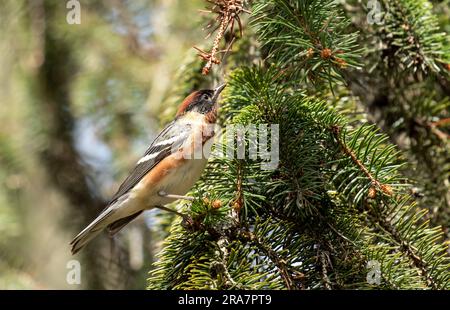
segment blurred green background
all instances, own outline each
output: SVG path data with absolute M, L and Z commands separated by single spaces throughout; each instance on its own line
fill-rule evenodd
M 70 256 L 69 242 L 103 207 L 164 122 L 173 117 L 175 106 L 166 99 L 176 87 L 172 82 L 186 60 L 195 59 L 196 52 L 191 46 L 203 43 L 202 17 L 197 10 L 205 5 L 200 0 L 135 0 L 131 1 L 111 0 L 81 0 L 81 24 L 69 24 L 66 19 L 69 9 L 65 0 L 1 0 L 0 5 L 0 269 L 0 289 L 18 289 L 144 288 L 150 265 L 164 235 L 163 227 L 167 217 L 152 211 L 137 220 L 111 242 L 105 235 L 75 257 Z M 66 282 L 67 264 L 72 258 L 81 261 L 81 285 L 71 285 Z

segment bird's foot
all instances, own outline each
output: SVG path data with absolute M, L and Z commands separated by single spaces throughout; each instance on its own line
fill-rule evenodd
M 183 218 L 186 216 L 186 215 L 170 208 L 163 206 L 155 206 L 155 208 L 173 213 Z
M 192 230 L 194 226 L 194 221 L 192 217 L 188 215 L 184 215 L 181 224 L 184 229 L 188 230 Z
M 181 225 L 187 230 L 191 230 L 195 227 L 195 223 L 192 217 L 186 214 L 181 213 L 172 209 L 162 206 L 157 206 L 157 208 L 177 214 L 177 215 L 182 217 L 182 221 Z M 179 195 L 169 194 L 164 191 L 159 191 L 158 194 L 162 197 L 167 198 L 178 199 L 182 199 L 190 201 L 192 201 L 195 199 L 192 197 Z
M 184 226 L 182 227 L 188 230 L 192 230 L 194 226 L 194 221 L 191 216 L 181 213 L 177 211 L 164 206 L 155 206 L 155 208 L 156 208 L 173 213 L 183 218 L 181 225 Z
M 160 191 L 159 190 L 158 195 L 165 198 L 177 199 L 181 199 L 185 200 L 192 201 L 195 199 L 192 197 L 181 195 L 169 194 L 164 191 Z

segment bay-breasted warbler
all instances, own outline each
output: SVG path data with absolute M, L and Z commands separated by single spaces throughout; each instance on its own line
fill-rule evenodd
M 185 98 L 179 107 L 175 119 L 166 126 L 153 141 L 143 156 L 139 160 L 130 174 L 121 185 L 105 209 L 83 230 L 71 241 L 72 254 L 76 253 L 101 232 L 106 229 L 112 236 L 138 216 L 145 210 L 157 208 L 177 213 L 178 212 L 163 206 L 180 198 L 189 198 L 184 196 L 200 177 L 207 163 L 207 157 L 192 156 L 206 143 L 212 140 L 214 133 L 210 127 L 216 122 L 218 109 L 217 99 L 226 85 L 222 85 L 212 90 L 203 90 L 195 91 Z

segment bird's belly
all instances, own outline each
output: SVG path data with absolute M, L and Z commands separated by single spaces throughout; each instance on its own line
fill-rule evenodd
M 174 201 L 177 199 L 171 198 L 166 198 L 157 194 L 160 192 L 164 192 L 168 194 L 179 195 L 185 195 L 194 185 L 200 177 L 207 163 L 207 159 L 189 159 L 182 165 L 177 168 L 170 171 L 167 174 L 161 181 L 156 188 L 152 189 L 153 194 L 148 197 L 149 201 L 149 206 L 164 205 Z

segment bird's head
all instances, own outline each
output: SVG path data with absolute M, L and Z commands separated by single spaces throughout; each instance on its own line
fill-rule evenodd
M 179 107 L 176 117 L 180 116 L 187 112 L 195 112 L 203 114 L 207 114 L 217 108 L 216 103 L 218 98 L 223 89 L 225 88 L 226 84 L 223 84 L 211 90 L 199 90 L 194 92 L 187 96 Z

